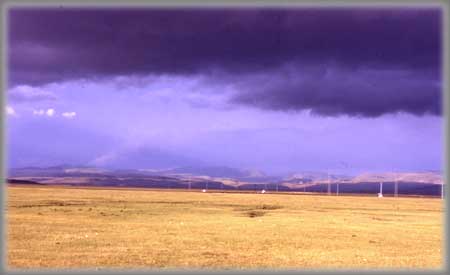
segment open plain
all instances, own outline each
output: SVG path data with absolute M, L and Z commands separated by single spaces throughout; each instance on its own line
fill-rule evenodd
M 172 268 L 189 269 L 193 268 L 232 269 L 266 268 L 271 269 L 399 269 L 439 269 L 443 266 L 444 229 L 443 200 L 436 198 L 379 198 L 370 196 L 334 196 L 301 194 L 249 193 L 233 193 L 168 190 L 114 188 L 109 189 L 14 185 L 6 187 L 7 199 L 5 220 L 7 232 L 7 264 L 9 269 L 36 268 Z

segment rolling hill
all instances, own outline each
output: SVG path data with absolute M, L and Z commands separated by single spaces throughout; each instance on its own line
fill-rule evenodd
M 284 178 L 267 176 L 262 172 L 255 170 L 242 170 L 234 168 L 221 166 L 199 167 L 194 166 L 160 170 L 156 169 L 110 169 L 91 167 L 57 166 L 50 167 L 29 167 L 10 169 L 8 176 L 8 182 L 18 184 L 32 182 L 38 184 L 84 186 L 106 186 L 156 188 L 186 188 L 203 189 L 246 190 L 260 191 L 264 188 L 268 191 L 294 191 L 317 192 L 327 192 L 329 183 L 332 193 L 336 193 L 339 187 L 339 193 L 379 193 L 379 182 L 383 182 L 383 194 L 393 194 L 394 186 L 397 180 L 399 194 L 432 195 L 440 195 L 441 186 L 444 182 L 442 174 L 436 171 L 397 173 L 365 173 L 354 176 L 331 174 L 320 172 L 302 172 L 293 174 Z

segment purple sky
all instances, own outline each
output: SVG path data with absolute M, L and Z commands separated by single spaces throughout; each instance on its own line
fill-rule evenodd
M 442 169 L 443 136 L 441 60 L 441 10 L 437 8 L 392 8 L 388 8 L 208 9 L 36 9 L 12 8 L 9 12 L 9 85 L 7 106 L 10 167 L 74 164 L 129 168 L 165 168 L 190 165 L 223 165 L 240 168 L 252 168 L 275 174 L 309 170 L 342 169 L 342 162 L 347 163 L 347 171 L 411 170 Z

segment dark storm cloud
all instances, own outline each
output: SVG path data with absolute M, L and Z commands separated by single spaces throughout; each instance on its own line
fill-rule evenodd
M 117 10 L 17 9 L 10 10 L 10 65 L 14 82 L 26 81 L 26 79 L 14 79 L 16 74 L 26 76 L 31 72 L 44 76 L 43 81 L 58 77 L 65 78 L 95 75 L 146 73 L 189 73 L 202 71 L 212 67 L 232 71 L 261 69 L 294 60 L 311 63 L 332 61 L 351 66 L 381 66 L 432 69 L 437 69 L 440 58 L 439 51 L 440 43 L 439 10 L 431 9 L 375 10 L 341 9 L 320 10 L 316 9 L 293 10 Z
M 235 94 L 232 98 L 231 102 L 272 110 L 293 111 L 310 110 L 314 115 L 331 116 L 346 115 L 360 117 L 377 117 L 387 113 L 396 113 L 400 112 L 421 115 L 427 114 L 438 115 L 442 114 L 442 100 L 441 83 L 420 73 L 404 71 L 360 70 L 347 71 L 329 67 L 322 70 L 318 69 L 297 71 L 284 71 L 278 75 L 263 75 L 239 84 L 240 92 Z
M 438 8 L 334 9 L 194 9 L 177 10 L 113 9 L 92 10 L 84 9 L 23 9 L 15 8 L 9 12 L 9 51 L 10 85 L 25 84 L 37 85 L 72 79 L 126 75 L 166 74 L 203 75 L 218 71 L 227 74 L 243 76 L 274 70 L 288 64 L 301 70 L 319 64 L 332 64 L 346 71 L 357 71 L 365 69 L 409 71 L 430 78 L 416 87 L 402 86 L 397 83 L 395 89 L 384 87 L 383 80 L 367 92 L 351 85 L 331 89 L 330 85 L 323 87 L 313 82 L 282 85 L 261 91 L 257 84 L 253 89 L 235 97 L 232 101 L 272 109 L 302 109 L 307 107 L 322 114 L 347 113 L 360 113 L 361 106 L 355 108 L 353 96 L 370 99 L 375 94 L 379 99 L 386 90 L 399 95 L 385 97 L 397 101 L 394 105 L 376 109 L 376 104 L 366 108 L 374 108 L 361 115 L 370 115 L 391 111 L 403 111 L 422 114 L 422 108 L 435 114 L 435 101 L 427 98 L 436 94 L 435 89 L 427 86 L 430 81 L 440 79 L 441 12 Z M 323 102 L 320 91 L 328 89 L 328 94 L 339 88 L 345 96 L 339 106 L 327 107 L 338 95 L 328 96 Z M 266 97 L 255 104 L 252 96 Z M 416 106 L 422 98 L 426 99 L 417 110 Z M 409 92 L 401 90 L 408 88 Z

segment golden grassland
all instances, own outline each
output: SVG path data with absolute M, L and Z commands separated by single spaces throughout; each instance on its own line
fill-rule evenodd
M 258 194 L 184 192 L 167 190 L 108 189 L 16 186 L 8 186 L 7 191 L 6 223 L 7 229 L 7 241 L 6 248 L 8 269 L 27 268 L 188 268 L 236 269 L 258 268 L 279 269 L 334 269 L 341 268 L 350 269 L 443 268 L 444 231 L 443 201 L 435 198 L 385 198 L 349 196 Z

